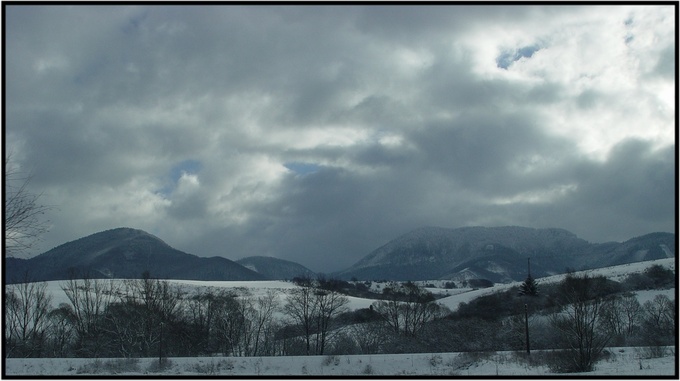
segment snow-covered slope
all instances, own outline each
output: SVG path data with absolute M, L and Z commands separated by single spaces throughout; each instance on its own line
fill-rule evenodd
M 591 276 L 597 276 L 601 275 L 615 281 L 621 281 L 631 274 L 636 273 L 642 273 L 648 268 L 654 265 L 660 265 L 671 270 L 675 271 L 675 258 L 666 258 L 657 260 L 633 263 L 577 272 L 574 275 L 579 275 L 585 273 Z M 472 300 L 478 297 L 508 290 L 513 287 L 519 286 L 521 282 L 514 282 L 505 284 L 498 284 L 492 287 L 468 291 L 447 297 L 438 300 L 438 302 L 452 310 L 455 311 L 462 302 L 468 303 Z M 535 279 L 539 285 L 544 284 L 558 283 L 564 279 L 565 274 L 561 274 Z M 665 293 L 674 300 L 675 290 L 674 290 L 658 290 L 658 293 Z
M 590 243 L 563 229 L 537 229 L 514 226 L 500 227 L 468 227 L 453 229 L 429 227 L 414 230 L 391 241 L 370 253 L 349 268 L 336 274 L 344 279 L 356 278 L 363 280 L 413 280 L 440 279 L 458 280 L 480 278 L 499 283 L 519 281 L 525 277 L 527 258 L 531 258 L 532 275 L 543 276 L 564 272 L 565 268 L 595 268 L 639 261 L 675 257 L 675 235 L 668 233 L 653 233 L 631 239 L 623 243 L 613 242 L 598 244 Z
M 281 303 L 285 302 L 286 291 L 298 287 L 294 283 L 283 281 L 207 281 L 185 280 L 167 280 L 170 284 L 182 287 L 186 292 L 198 292 L 207 288 L 224 288 L 239 291 L 247 290 L 249 294 L 256 297 L 263 295 L 269 290 L 280 292 L 279 299 Z M 666 258 L 657 260 L 634 263 L 583 271 L 575 274 L 587 273 L 593 276 L 601 275 L 616 281 L 621 281 L 630 274 L 643 272 L 648 268 L 654 265 L 659 265 L 675 271 L 675 258 Z M 506 284 L 497 284 L 492 287 L 479 289 L 460 288 L 456 289 L 430 289 L 435 293 L 444 294 L 449 293 L 453 295 L 439 299 L 438 302 L 452 310 L 456 310 L 461 302 L 469 302 L 475 298 L 496 292 L 503 291 L 520 284 L 520 281 Z M 61 303 L 69 303 L 61 287 L 65 281 L 47 281 L 47 288 L 53 299 L 52 303 L 55 307 Z M 349 308 L 354 310 L 368 307 L 376 300 L 354 297 L 347 297 L 350 301 Z M 561 274 L 536 279 L 539 284 L 558 283 L 564 278 L 565 274 Z M 121 283 L 125 280 L 101 280 L 107 282 Z

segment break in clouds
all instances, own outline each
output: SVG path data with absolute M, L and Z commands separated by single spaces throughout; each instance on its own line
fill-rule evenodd
M 340 271 L 389 240 L 420 226 L 512 225 L 565 228 L 592 242 L 619 241 L 655 231 L 675 231 L 675 24 L 673 6 L 231 6 L 47 6 L 13 5 L 6 7 L 6 113 L 5 146 L 22 170 L 33 172 L 31 191 L 43 194 L 42 202 L 57 207 L 49 213 L 52 228 L 32 255 L 98 231 L 123 226 L 146 230 L 181 250 L 202 256 L 223 256 L 232 259 L 261 254 L 296 261 L 316 271 Z

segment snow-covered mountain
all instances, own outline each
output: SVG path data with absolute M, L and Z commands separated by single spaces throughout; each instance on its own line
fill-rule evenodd
M 315 278 L 316 274 L 311 270 L 298 263 L 272 257 L 262 256 L 252 256 L 235 261 L 241 265 L 262 275 L 268 279 L 275 280 L 289 280 L 298 277 L 306 277 Z
M 533 277 L 564 273 L 567 268 L 579 270 L 675 256 L 675 235 L 668 233 L 653 233 L 621 243 L 592 244 L 563 229 L 537 229 L 522 227 L 508 226 L 504 227 L 468 227 L 453 229 L 434 227 L 420 228 L 395 239 L 373 251 L 349 268 L 336 274 L 341 278 L 405 280 L 448 279 L 466 279 L 479 278 L 499 282 L 517 281 L 526 278 L 529 259 Z
M 143 272 L 148 271 L 152 277 L 168 279 L 219 280 L 260 280 L 266 277 L 223 257 L 204 258 L 182 252 L 173 248 L 159 238 L 141 230 L 126 228 L 117 228 L 93 234 L 61 245 L 33 258 L 27 259 L 9 259 L 5 261 L 5 274 L 7 283 L 22 282 L 26 273 L 30 280 L 59 280 L 68 279 L 74 271 L 76 276 L 87 275 L 92 278 L 140 278 Z

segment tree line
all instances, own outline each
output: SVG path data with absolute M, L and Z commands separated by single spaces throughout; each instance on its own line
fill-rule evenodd
M 165 280 L 153 279 L 147 271 L 141 278 L 118 281 L 73 276 L 60 284 L 69 302 L 53 308 L 46 282 L 26 282 L 5 286 L 5 354 L 9 357 L 127 357 L 208 356 L 212 355 L 241 356 L 316 355 L 343 352 L 343 344 L 350 340 L 370 347 L 361 329 L 341 331 L 337 328 L 363 322 L 389 326 L 391 331 L 414 335 L 426 321 L 434 318 L 434 297 L 409 282 L 406 290 L 388 289 L 383 293 L 391 298 L 361 311 L 349 311 L 348 298 L 336 290 L 342 281 L 305 278 L 294 279 L 297 286 L 287 291 L 284 303 L 279 291 L 269 290 L 259 296 L 246 289 L 207 288 L 188 291 Z M 402 307 L 394 303 L 400 298 L 404 299 Z

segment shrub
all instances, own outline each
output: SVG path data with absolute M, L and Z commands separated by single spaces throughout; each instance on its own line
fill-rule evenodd
M 673 287 L 675 283 L 675 276 L 672 270 L 667 269 L 660 265 L 653 265 L 645 270 L 645 275 L 652 280 L 653 286 L 660 289 L 669 288 Z
M 429 359 L 429 362 L 430 366 L 435 367 L 441 365 L 443 361 L 442 356 L 437 354 L 433 354 Z
M 85 364 L 76 370 L 76 374 L 115 374 L 126 373 L 139 372 L 139 360 L 136 358 L 124 358 L 122 359 L 116 359 L 105 361 L 98 359 L 90 363 Z
M 339 365 L 340 361 L 340 357 L 335 355 L 329 355 L 323 358 L 322 365 L 324 366 L 328 366 L 332 364 L 336 366 Z
M 163 358 L 159 361 L 152 361 L 147 369 L 147 372 L 152 373 L 156 373 L 163 372 L 170 369 L 173 365 L 172 361 L 167 358 Z
M 538 365 L 544 365 L 548 367 L 551 372 L 558 373 L 590 372 L 594 369 L 597 362 L 609 356 L 609 352 L 605 351 L 601 352 L 593 361 L 586 364 L 582 362 L 578 361 L 579 355 L 576 350 L 570 349 L 543 351 L 542 354 L 537 360 L 532 353 L 532 360 Z
M 78 367 L 76 371 L 76 374 L 98 374 L 102 372 L 102 361 L 99 359 L 97 359 L 92 362 L 88 363 Z
M 214 375 L 219 374 L 224 370 L 230 370 L 234 369 L 234 365 L 232 361 L 226 359 L 216 362 L 210 361 L 204 364 L 201 360 L 199 363 L 193 364 L 189 370 L 202 374 Z
M 644 347 L 636 348 L 635 351 L 638 357 L 638 358 L 645 359 L 660 358 L 665 356 L 666 352 L 666 348 L 662 346 L 648 346 Z
M 474 288 L 484 288 L 493 287 L 494 283 L 492 281 L 485 279 L 469 279 L 468 282 L 469 287 Z

